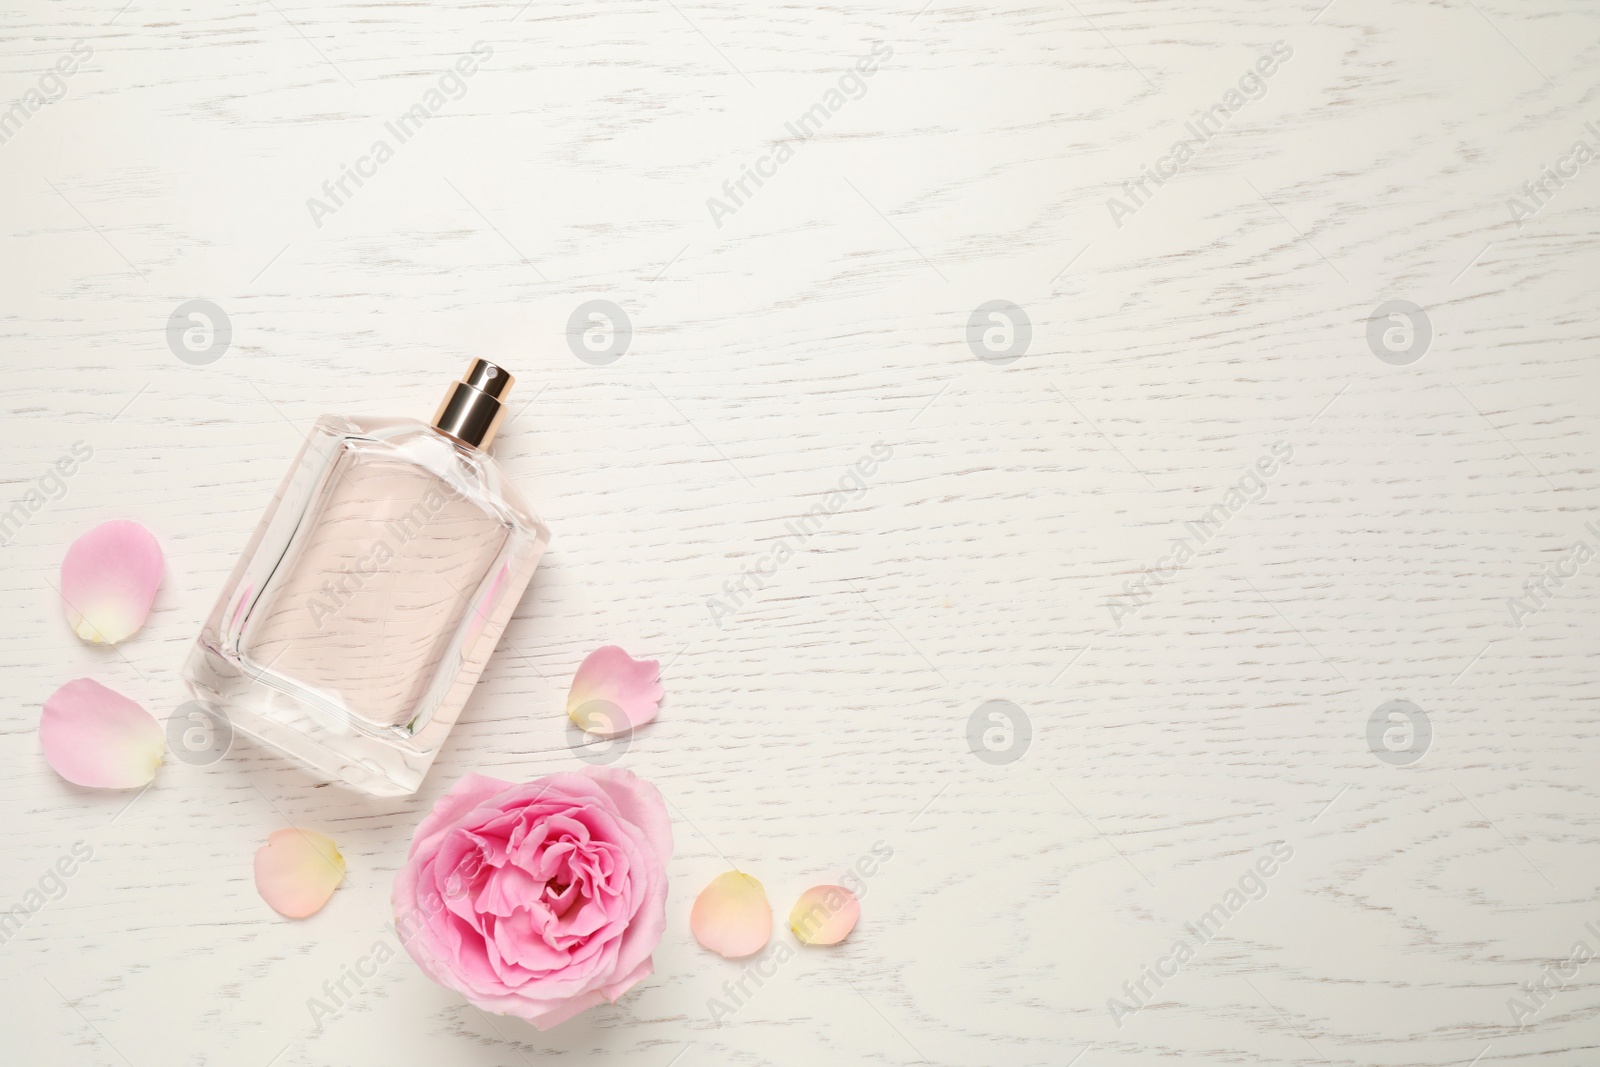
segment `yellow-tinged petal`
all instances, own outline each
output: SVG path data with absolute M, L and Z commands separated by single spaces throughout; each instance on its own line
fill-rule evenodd
M 289 918 L 304 918 L 315 913 L 325 905 L 345 875 L 345 861 L 332 840 L 324 835 L 305 829 L 292 828 L 275 831 L 255 855 L 254 870 L 257 889 L 263 900 L 276 911 Z
M 694 902 L 690 917 L 691 931 L 701 945 L 727 958 L 745 957 L 760 950 L 769 942 L 772 926 L 772 911 L 762 884 L 754 878 L 739 871 L 728 871 L 714 878 L 701 892 Z
M 94 643 L 115 644 L 127 638 L 144 625 L 164 573 L 164 559 L 157 540 L 145 527 L 131 520 L 115 520 L 98 525 L 78 538 L 69 548 L 61 566 L 61 596 L 68 621 L 77 637 Z
M 167 748 L 163 730 L 153 717 L 133 700 L 90 679 L 82 678 L 63 684 L 44 703 L 39 724 L 40 741 L 47 761 L 63 777 L 77 785 L 98 788 L 133 788 L 147 785 L 155 777 Z
M 586 657 L 575 673 L 569 691 L 567 706 L 569 717 L 581 730 L 602 737 L 614 736 L 645 724 L 656 716 L 663 691 L 659 681 L 659 661 L 635 660 L 619 647 L 613 645 L 600 647 Z
M 819 885 L 806 890 L 798 899 L 790 912 L 789 923 L 792 932 L 801 943 L 813 945 L 832 945 L 842 941 L 853 929 L 860 917 L 860 905 L 854 894 L 844 887 L 833 885 Z

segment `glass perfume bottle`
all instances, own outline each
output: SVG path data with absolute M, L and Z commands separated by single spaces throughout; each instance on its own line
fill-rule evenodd
M 415 792 L 467 700 L 533 574 L 550 535 L 485 450 L 501 422 L 512 375 L 481 359 L 448 392 L 431 424 L 410 419 L 325 416 L 316 422 L 223 589 L 183 669 L 185 681 L 197 699 L 241 731 L 294 757 L 317 772 L 375 795 L 403 795 Z

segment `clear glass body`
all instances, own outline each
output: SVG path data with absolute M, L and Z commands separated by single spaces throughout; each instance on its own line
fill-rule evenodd
M 283 751 L 319 773 L 377 796 L 414 793 L 466 703 L 536 567 L 549 535 L 490 457 L 417 420 L 327 417 L 316 423 L 223 589 L 184 667 L 184 679 L 197 700 L 226 717 L 234 728 Z

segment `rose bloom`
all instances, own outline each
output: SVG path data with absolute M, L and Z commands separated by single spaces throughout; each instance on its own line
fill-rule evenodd
M 672 849 L 671 827 L 660 792 L 627 770 L 592 766 L 519 785 L 470 773 L 445 794 L 418 827 L 405 866 L 397 873 L 392 896 L 397 932 L 410 955 L 429 976 L 486 1011 L 519 1016 L 543 1030 L 603 1001 L 613 1001 L 653 971 L 652 956 L 665 926 L 666 864 Z

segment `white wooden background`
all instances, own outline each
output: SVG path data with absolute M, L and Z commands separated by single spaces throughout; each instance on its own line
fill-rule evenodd
M 1593 1064 L 1600 1041 L 1600 962 L 1590 963 L 1521 1028 L 1506 1003 L 1581 940 L 1600 953 L 1600 827 L 1593 562 L 1518 629 L 1506 602 L 1581 539 L 1600 509 L 1597 341 L 1600 162 L 1585 167 L 1519 228 L 1506 201 L 1600 122 L 1600 11 L 1582 0 L 1201 0 L 764 4 L 709 0 L 488 0 L 467 4 L 29 0 L 0 14 L 0 98 L 8 107 L 81 39 L 94 55 L 0 150 L 5 507 L 81 439 L 95 455 L 4 549 L 1 911 L 81 839 L 95 856 L 0 952 L 0 1019 L 8 1064 L 512 1067 L 551 1059 L 648 1067 L 814 1063 L 1051 1064 Z M 446 752 L 415 799 L 377 802 L 328 788 L 249 746 L 206 768 L 171 760 L 140 799 L 70 788 L 44 764 L 35 735 L 40 703 L 61 682 L 87 674 L 166 716 L 184 699 L 176 672 L 205 612 L 309 423 L 322 412 L 430 415 L 445 384 L 476 354 L 514 368 L 522 409 L 496 450 L 555 531 L 551 550 Z M 478 1012 L 398 958 L 319 1030 L 305 1002 L 384 940 L 389 884 L 421 812 L 469 769 L 518 779 L 572 766 L 561 708 L 575 664 L 608 641 L 663 661 L 667 703 L 620 760 L 670 797 L 678 843 L 658 973 L 621 1000 L 547 1032 Z M 731 861 L 764 881 L 777 911 L 881 842 L 892 848 L 847 944 L 798 954 L 719 1026 L 707 1006 L 743 968 L 700 951 L 686 927 L 693 895 Z M 147 628 L 115 652 L 70 635 L 49 585 L 70 539 L 109 517 L 135 517 L 161 538 L 170 568 Z M 308 922 L 278 919 L 252 888 L 252 852 L 288 822 L 330 833 L 349 859 L 348 883 Z M 1105 204 L 1280 39 L 1294 54 L 1191 164 L 1118 228 Z M 706 605 L 879 440 L 894 456 L 734 619 L 715 626 Z M 1107 604 L 1278 441 L 1293 460 L 1119 631 Z M 305 205 L 479 40 L 493 57 L 348 203 L 316 227 Z M 1277 841 L 1295 856 L 1142 1011 L 1117 1024 L 1106 1008 Z M 722 227 L 705 207 L 880 40 L 893 58 Z M 1424 306 L 1435 337 L 1420 362 L 1395 367 L 1369 349 L 1366 318 L 1391 298 Z M 617 302 L 635 328 L 624 357 L 603 368 L 574 357 L 567 317 L 591 298 Z M 1391 698 L 1423 708 L 1434 736 L 1421 761 L 1391 767 L 1367 747 L 1367 720 Z M 1026 309 L 1032 345 L 1008 366 L 978 360 L 964 336 L 973 308 L 998 298 Z M 196 297 L 223 307 L 234 332 L 222 359 L 193 366 L 168 348 L 167 317 Z M 1019 760 L 991 766 L 968 750 L 968 716 L 995 698 L 1023 708 L 1033 733 Z

